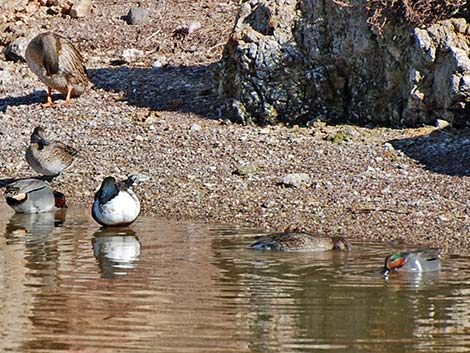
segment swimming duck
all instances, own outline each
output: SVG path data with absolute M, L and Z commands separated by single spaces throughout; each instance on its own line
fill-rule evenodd
M 415 273 L 423 272 L 436 271 L 440 269 L 440 249 L 427 249 L 425 250 L 421 250 L 406 252 L 396 253 L 386 257 L 383 272 L 386 277 L 390 271 L 417 272 Z
M 47 102 L 43 106 L 48 107 L 53 106 L 52 95 L 52 89 L 56 90 L 66 95 L 66 104 L 70 103 L 70 98 L 82 95 L 89 83 L 86 69 L 83 63 L 83 59 L 80 53 L 74 46 L 70 40 L 52 32 L 38 34 L 28 45 L 25 54 L 25 58 L 30 68 L 48 87 L 48 93 Z
M 26 151 L 26 159 L 29 165 L 38 173 L 43 175 L 52 177 L 57 176 L 66 169 L 71 166 L 78 151 L 71 147 L 59 141 L 48 141 L 45 136 L 45 130 L 39 126 L 34 129 L 30 139 L 30 145 Z
M 99 190 L 95 195 L 92 210 L 92 216 L 98 223 L 104 226 L 127 226 L 134 222 L 137 218 L 140 212 L 140 201 L 132 189 L 132 186 L 135 182 L 140 180 L 138 175 L 132 174 L 124 181 L 118 181 L 113 177 L 109 176 L 104 179 Z
M 15 210 L 15 212 L 24 213 L 33 213 L 48 212 L 54 209 L 55 203 L 54 195 L 51 189 L 47 183 L 41 180 L 35 179 L 23 179 L 12 183 L 7 186 L 4 194 L 7 204 Z
M 340 250 L 351 251 L 351 244 L 344 237 L 318 237 L 308 233 L 302 232 L 286 232 L 284 233 L 277 233 L 270 236 L 263 236 L 255 238 L 257 241 L 251 245 L 252 248 L 260 250 L 292 251 L 317 251 Z

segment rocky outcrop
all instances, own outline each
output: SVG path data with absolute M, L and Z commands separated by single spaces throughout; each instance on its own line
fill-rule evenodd
M 446 20 L 422 29 L 406 26 L 384 27 L 380 34 L 369 25 L 365 0 L 353 0 L 349 2 L 312 0 L 250 0 L 242 5 L 232 36 L 226 47 L 216 81 L 220 93 L 230 98 L 229 113 L 243 123 L 271 124 L 281 122 L 292 124 L 305 124 L 318 119 L 336 122 L 347 121 L 359 124 L 403 125 L 412 126 L 423 123 L 432 124 L 438 119 L 444 119 L 456 125 L 463 125 L 469 122 L 470 82 L 469 36 L 470 26 L 463 17 Z
M 32 38 L 40 32 L 46 29 L 41 29 L 36 26 L 35 21 L 39 18 L 51 18 L 55 16 L 59 16 L 77 18 L 81 18 L 89 16 L 94 8 L 91 0 L 0 0 L 0 60 L 3 59 L 1 53 L 6 60 L 17 61 L 24 60 L 24 54 L 27 45 Z

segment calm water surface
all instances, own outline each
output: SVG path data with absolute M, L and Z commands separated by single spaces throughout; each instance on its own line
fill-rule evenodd
M 384 257 L 391 249 L 377 243 L 353 243 L 353 253 L 274 253 L 253 251 L 248 248 L 257 232 L 248 229 L 173 222 L 144 216 L 125 230 L 102 230 L 92 221 L 88 210 L 69 209 L 66 213 L 35 215 L 16 215 L 1 205 L 0 212 L 0 348 L 2 352 L 331 352 L 470 352 L 470 272 L 467 257 L 444 257 L 442 272 L 419 276 L 393 276 L 386 282 L 379 273 Z

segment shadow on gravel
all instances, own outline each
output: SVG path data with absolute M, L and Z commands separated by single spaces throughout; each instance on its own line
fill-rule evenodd
M 18 96 L 16 97 L 12 96 L 8 96 L 0 99 L 0 112 L 5 112 L 8 106 L 33 105 L 31 104 L 45 103 L 47 98 L 47 90 L 42 91 L 34 91 L 34 92 L 24 96 Z M 63 98 L 63 95 L 59 94 L 53 94 L 53 99 L 56 100 Z
M 395 149 L 400 150 L 409 157 L 424 165 L 426 169 L 436 173 L 458 176 L 470 176 L 470 129 L 463 129 L 459 130 L 453 129 L 437 130 L 428 135 L 419 136 L 419 137 L 403 139 L 389 141 Z
M 88 70 L 89 75 L 96 88 L 123 93 L 122 100 L 139 107 L 146 107 L 158 111 L 174 111 L 198 113 L 208 118 L 217 118 L 220 114 L 218 110 L 222 104 L 213 87 L 213 75 L 216 64 L 205 66 L 167 66 L 160 68 L 133 68 L 126 66 L 108 67 Z

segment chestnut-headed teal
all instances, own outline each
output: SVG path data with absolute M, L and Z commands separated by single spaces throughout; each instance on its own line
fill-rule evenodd
M 424 250 L 411 251 L 395 253 L 386 257 L 383 272 L 385 276 L 392 272 L 400 271 L 401 272 L 414 272 L 418 273 L 425 272 L 436 271 L 440 269 L 440 249 L 426 249 Z

